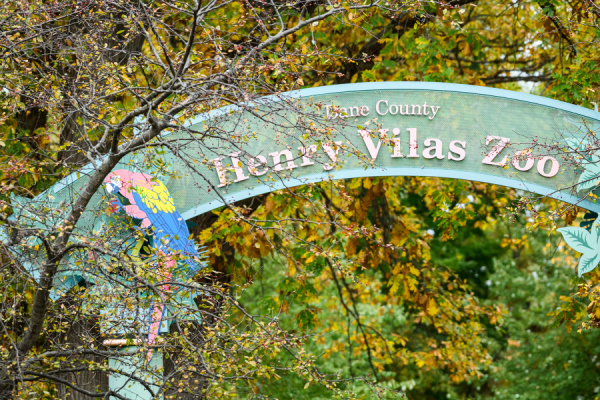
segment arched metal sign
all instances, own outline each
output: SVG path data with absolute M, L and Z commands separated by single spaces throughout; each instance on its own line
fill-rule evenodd
M 595 111 L 541 97 L 503 90 L 463 85 L 415 82 L 390 82 L 341 85 L 301 90 L 264 99 L 241 108 L 225 108 L 197 117 L 180 130 L 161 137 L 159 141 L 133 153 L 115 168 L 125 174 L 146 175 L 164 184 L 176 211 L 185 220 L 239 200 L 280 189 L 335 179 L 381 176 L 432 176 L 486 182 L 548 196 L 598 212 L 600 206 L 581 197 L 581 189 L 592 190 L 597 182 L 595 170 L 581 172 L 573 163 L 572 150 L 585 145 L 586 137 L 600 128 L 600 114 Z M 87 175 L 95 169 L 91 165 L 63 179 L 34 200 L 13 198 L 14 203 L 26 203 L 14 217 L 28 219 L 37 224 L 35 215 L 47 215 L 44 225 L 52 223 L 53 218 L 60 219 L 87 181 Z M 77 230 L 102 236 L 111 232 L 106 211 L 112 197 L 105 187 L 96 193 L 78 223 Z M 79 272 L 67 270 L 57 276 L 61 283 L 56 286 L 67 290 L 82 279 Z M 28 268 L 35 279 L 39 274 L 39 267 L 32 264 Z M 159 193 L 153 193 L 157 201 L 162 201 Z M 544 146 L 549 146 L 554 151 L 544 152 Z M 154 187 L 155 183 L 147 182 L 147 187 Z M 27 213 L 32 206 L 37 212 Z
M 564 154 L 548 154 L 543 157 L 528 157 L 527 149 L 537 146 L 554 145 L 580 139 L 600 126 L 600 114 L 592 110 L 537 96 L 503 90 L 464 85 L 416 82 L 391 82 L 340 85 L 301 90 L 269 98 L 244 110 L 225 108 L 190 121 L 190 129 L 203 133 L 201 141 L 189 141 L 175 132 L 170 141 L 178 146 L 177 157 L 167 151 L 163 157 L 173 171 L 193 171 L 165 183 L 173 197 L 177 208 L 185 220 L 232 202 L 279 189 L 332 179 L 378 176 L 431 176 L 486 182 L 548 196 L 599 212 L 600 206 L 577 197 L 576 186 L 580 176 L 572 164 L 564 162 Z M 80 184 L 74 174 L 50 189 L 55 197 L 66 200 Z M 132 166 L 137 155 L 123 163 L 123 167 Z M 218 129 L 223 135 L 211 135 Z M 272 106 L 282 102 L 287 104 L 280 107 Z

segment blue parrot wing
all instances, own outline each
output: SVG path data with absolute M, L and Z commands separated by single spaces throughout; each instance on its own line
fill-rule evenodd
M 141 210 L 145 212 L 154 229 L 154 246 L 166 252 L 170 250 L 179 252 L 189 257 L 199 257 L 194 244 L 189 238 L 190 234 L 186 222 L 177 210 L 167 212 L 148 207 L 140 198 L 139 194 L 134 192 L 134 199 Z M 188 259 L 187 262 L 194 270 L 198 269 L 193 261 Z

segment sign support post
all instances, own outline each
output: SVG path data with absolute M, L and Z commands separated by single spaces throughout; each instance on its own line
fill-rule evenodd
M 146 352 L 140 348 L 139 340 L 123 339 L 104 340 L 104 345 L 108 347 L 112 347 L 121 352 L 129 352 L 139 350 L 133 355 L 109 359 L 109 369 L 121 371 L 121 373 L 109 372 L 109 390 L 113 391 L 133 400 L 146 400 L 163 399 L 163 395 L 155 396 L 162 384 L 164 371 L 163 362 L 163 356 L 161 351 L 155 350 L 151 360 L 148 364 Z M 154 396 L 148 389 L 148 388 L 154 392 Z M 139 382 L 145 382 L 145 385 Z

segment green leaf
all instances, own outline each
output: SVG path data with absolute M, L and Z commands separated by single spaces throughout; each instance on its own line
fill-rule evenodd
M 421 49 L 425 48 L 429 45 L 429 41 L 421 37 L 420 37 L 416 39 L 415 42 L 416 43 L 418 48 Z
M 372 81 L 376 80 L 376 76 L 375 75 L 372 71 L 368 70 L 366 71 L 365 71 L 361 74 L 363 81 Z

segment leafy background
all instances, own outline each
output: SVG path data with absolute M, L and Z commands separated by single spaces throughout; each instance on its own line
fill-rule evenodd
M 335 182 L 295 189 L 296 197 L 284 192 L 269 194 L 252 216 L 268 230 L 262 236 L 221 209 L 211 227 L 195 234 L 209 249 L 211 264 L 247 308 L 258 314 L 278 315 L 280 328 L 303 334 L 304 358 L 329 374 L 340 374 L 338 386 L 357 398 L 464 399 L 596 399 L 600 393 L 597 322 L 600 311 L 592 289 L 600 280 L 597 271 L 577 278 L 577 256 L 553 230 L 558 226 L 578 225 L 584 210 L 563 211 L 559 220 L 548 220 L 548 214 L 564 206 L 544 199 L 534 207 L 514 213 L 514 202 L 524 194 L 491 185 L 439 179 L 381 178 Z M 267 51 L 262 69 L 265 82 L 280 90 L 355 82 L 416 80 L 484 85 L 537 94 L 587 107 L 599 99 L 599 8 L 591 0 L 461 1 L 444 2 L 408 2 L 403 14 L 347 12 L 337 20 L 308 27 L 281 43 L 270 59 Z M 2 196 L 15 191 L 32 197 L 81 165 L 68 163 L 62 151 L 72 136 L 57 104 L 45 110 L 21 103 L 22 114 L 3 113 L 0 146 Z M 286 371 L 287 357 L 278 351 L 270 361 L 257 354 L 248 356 L 246 363 L 279 362 L 278 377 L 258 376 L 236 390 L 238 398 L 329 399 L 332 393 L 307 378 Z M 253 24 L 238 2 L 212 14 L 216 44 L 226 53 L 248 36 Z M 127 95 L 106 104 L 97 116 L 115 123 L 136 101 Z M 143 81 L 146 70 L 133 64 L 114 67 L 129 82 Z M 211 66 L 217 50 L 210 44 L 196 50 L 208 64 L 198 63 L 198 75 Z M 16 69 L 12 72 L 35 90 L 44 79 Z M 172 51 L 180 50 L 184 43 L 167 39 Z M 45 386 L 32 389 L 49 396 L 53 389 Z M 296 232 L 305 242 L 294 241 L 287 232 Z M 290 220 L 282 230 L 272 220 Z M 51 88 L 55 78 L 48 73 L 46 85 Z M 179 28 L 176 14 L 167 22 Z M 292 12 L 288 17 L 291 25 L 299 18 Z M 317 5 L 309 12 L 320 12 L 327 7 Z M 337 220 L 331 228 L 320 222 Z M 327 251 L 318 250 L 310 243 L 318 243 Z M 306 222 L 290 222 L 300 215 Z M 256 12 L 266 11 L 256 2 Z M 147 43 L 140 49 L 150 54 Z
M 295 258 L 303 261 L 300 265 L 292 263 L 281 254 L 270 253 L 257 257 L 244 253 L 244 235 L 225 236 L 230 243 L 239 243 L 234 273 L 243 290 L 239 289 L 240 303 L 257 314 L 278 315 L 282 329 L 306 332 L 306 352 L 323 371 L 333 375 L 378 378 L 382 391 L 362 380 L 339 383 L 358 398 L 378 398 L 449 399 L 533 399 L 596 398 L 600 389 L 598 331 L 572 329 L 586 314 L 586 300 L 573 295 L 574 287 L 586 279 L 577 277 L 575 254 L 548 225 L 532 231 L 533 219 L 525 213 L 511 220 L 502 214 L 518 193 L 497 186 L 440 179 L 402 178 L 371 178 L 339 182 L 338 190 L 349 190 L 352 211 L 345 215 L 371 228 L 388 224 L 389 233 L 378 231 L 373 237 L 388 235 L 409 257 L 395 259 L 372 242 L 336 231 L 305 230 L 317 240 L 337 248 L 335 277 L 323 258 L 301 248 L 289 249 Z M 326 399 L 332 395 L 324 388 L 282 371 L 277 379 L 258 380 L 238 394 L 243 398 L 266 393 L 278 399 Z M 283 213 L 282 218 L 298 210 L 309 212 L 302 204 L 287 205 L 290 194 L 274 192 L 257 212 L 257 217 Z M 322 195 L 333 194 L 332 203 L 342 206 L 332 183 L 324 187 L 298 189 L 307 194 L 314 190 Z M 559 205 L 544 200 L 537 211 L 543 215 Z M 359 315 L 360 324 L 366 327 L 364 335 L 352 313 Z M 291 244 L 275 233 L 273 240 Z

